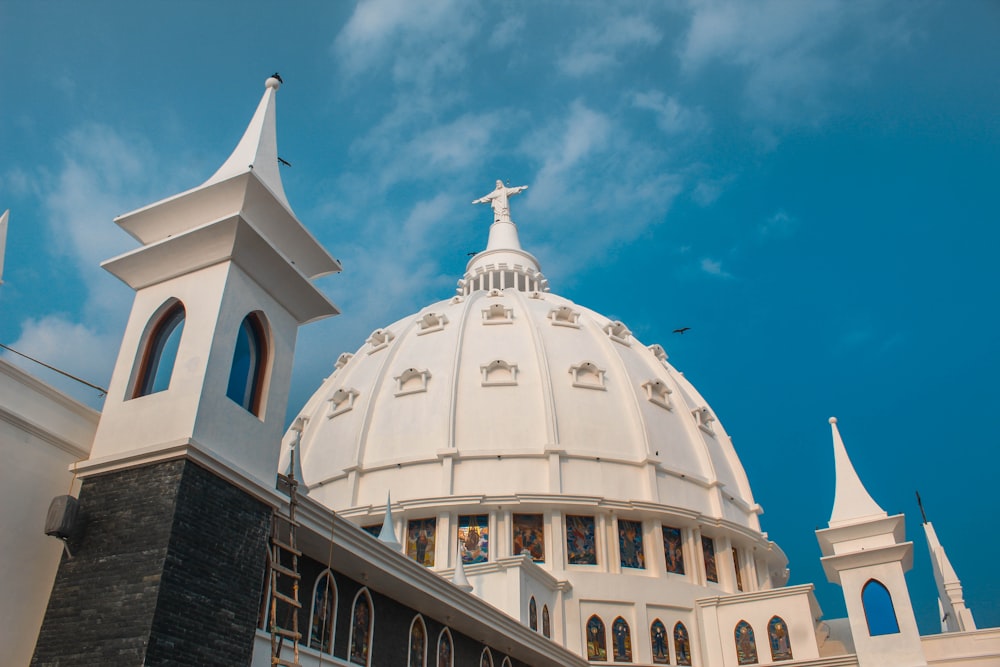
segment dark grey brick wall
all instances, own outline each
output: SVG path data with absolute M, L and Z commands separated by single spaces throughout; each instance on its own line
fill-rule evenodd
M 62 559 L 31 665 L 244 665 L 249 662 L 264 571 L 270 508 L 190 461 L 171 461 L 87 479 L 81 488 L 80 501 L 85 523 L 84 533 L 69 544 L 74 557 Z

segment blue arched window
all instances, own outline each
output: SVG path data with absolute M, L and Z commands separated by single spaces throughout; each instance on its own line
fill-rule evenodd
M 754 631 L 748 622 L 742 620 L 735 626 L 734 635 L 738 665 L 758 664 L 758 659 Z
M 871 579 L 864 586 L 861 593 L 862 601 L 866 616 L 869 634 L 875 636 L 899 633 L 899 628 L 890 594 L 886 587 L 877 580 Z
M 371 665 L 371 647 L 373 619 L 372 601 L 367 589 L 364 588 L 356 595 L 352 612 L 351 629 L 349 644 L 349 663 L 367 666 Z
M 678 621 L 673 628 L 675 653 L 677 664 L 681 666 L 691 666 L 692 662 L 691 647 L 688 632 L 684 624 Z
M 589 661 L 607 661 L 607 644 L 605 627 L 603 622 L 597 614 L 590 616 L 586 624 L 586 634 L 587 656 Z
M 151 328 L 140 362 L 132 398 L 144 396 L 166 390 L 169 386 L 185 321 L 185 309 L 179 301 L 175 301 L 158 316 Z
M 412 621 L 410 629 L 410 637 L 408 653 L 408 667 L 426 667 L 427 661 L 427 631 L 422 617 L 418 614 Z
M 245 317 L 239 328 L 227 391 L 227 396 L 245 409 L 256 415 L 260 414 L 267 354 L 267 342 L 265 328 L 260 315 L 255 312 Z
M 441 632 L 438 639 L 437 656 L 435 663 L 436 667 L 454 667 L 453 645 L 451 635 L 448 628 L 444 628 Z

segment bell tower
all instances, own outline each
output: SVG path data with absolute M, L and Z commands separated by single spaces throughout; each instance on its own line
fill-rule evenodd
M 923 667 L 927 665 L 904 575 L 913 565 L 913 543 L 905 541 L 904 514 L 888 516 L 865 489 L 850 460 L 838 429 L 836 417 L 831 419 L 836 472 L 836 486 L 834 506 L 828 528 L 816 531 L 823 556 L 821 562 L 829 581 L 841 586 L 845 599 L 849 622 L 860 667 L 879 667 L 885 665 L 904 667 Z
M 117 218 L 115 222 L 142 244 L 138 249 L 104 262 L 102 266 L 136 291 L 89 461 L 76 466 L 82 481 L 79 503 L 86 522 L 68 545 L 73 557 L 62 560 L 36 647 L 33 664 L 121 664 L 125 655 L 129 664 L 248 664 L 257 619 L 271 510 L 279 501 L 275 481 L 298 326 L 339 313 L 311 280 L 342 268 L 296 218 L 284 194 L 279 172 L 275 123 L 275 95 L 282 82 L 277 75 L 267 79 L 263 96 L 238 146 L 217 172 L 202 185 Z

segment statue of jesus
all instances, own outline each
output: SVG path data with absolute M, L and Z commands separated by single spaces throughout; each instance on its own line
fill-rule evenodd
M 521 192 L 528 188 L 528 186 L 509 187 L 505 187 L 501 180 L 497 180 L 495 190 L 483 197 L 472 202 L 474 204 L 479 204 L 490 203 L 494 212 L 494 222 L 511 222 L 508 198 Z

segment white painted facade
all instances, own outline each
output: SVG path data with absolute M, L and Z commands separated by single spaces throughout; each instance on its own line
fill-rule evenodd
M 72 469 L 76 463 L 88 457 L 100 414 L 0 358 L 0 459 L 6 463 L 0 470 L 0 587 L 0 644 L 3 648 L 4 664 L 27 665 L 31 657 L 63 549 L 62 543 L 44 534 L 46 516 L 52 497 L 76 492 L 78 488 Z

